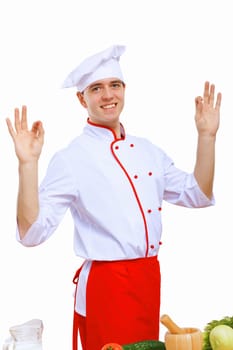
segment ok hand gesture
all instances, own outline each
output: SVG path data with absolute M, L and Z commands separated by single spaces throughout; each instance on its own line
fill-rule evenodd
M 222 99 L 221 93 L 218 93 L 215 102 L 215 88 L 214 84 L 210 84 L 209 82 L 205 82 L 204 89 L 203 97 L 200 96 L 196 97 L 195 102 L 196 107 L 195 120 L 197 129 L 200 136 L 206 136 L 215 137 L 219 126 L 220 119 L 220 115 L 221 97 Z
M 37 121 L 33 123 L 31 130 L 28 129 L 27 116 L 27 107 L 23 105 L 21 113 L 18 108 L 15 109 L 14 114 L 14 128 L 9 118 L 6 119 L 8 130 L 13 140 L 16 154 L 18 158 L 21 163 L 28 163 L 38 161 L 41 153 L 44 141 L 44 130 L 41 121 Z

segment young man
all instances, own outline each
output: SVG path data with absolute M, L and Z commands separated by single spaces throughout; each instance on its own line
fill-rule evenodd
M 13 140 L 19 163 L 19 185 L 17 215 L 18 231 L 18 239 L 24 246 L 34 246 L 42 243 L 52 235 L 61 221 L 67 209 L 71 211 L 74 224 L 74 248 L 76 255 L 85 259 L 83 264 L 76 274 L 74 280 L 77 284 L 75 300 L 73 349 L 77 350 L 77 333 L 79 329 L 83 350 L 100 350 L 105 343 L 114 342 L 122 344 L 151 339 L 159 339 L 160 285 L 160 270 L 158 258 L 161 234 L 161 211 L 163 200 L 181 206 L 198 208 L 214 205 L 213 192 L 215 146 L 216 135 L 219 125 L 221 96 L 219 92 L 215 102 L 215 86 L 205 82 L 203 97 L 195 98 L 196 110 L 195 118 L 198 135 L 196 162 L 193 173 L 189 174 L 176 168 L 172 160 L 159 148 L 146 139 L 128 135 L 120 121 L 120 115 L 124 106 L 125 83 L 118 60 L 126 48 L 122 46 L 113 46 L 83 61 L 65 80 L 64 87 L 76 87 L 78 99 L 87 112 L 88 118 L 82 134 L 75 139 L 64 149 L 56 153 L 50 162 L 47 173 L 38 190 L 38 162 L 44 139 L 44 130 L 40 121 L 34 123 L 31 130 L 28 129 L 26 107 L 22 107 L 22 114 L 16 107 L 14 127 L 8 118 L 7 123 L 9 132 Z

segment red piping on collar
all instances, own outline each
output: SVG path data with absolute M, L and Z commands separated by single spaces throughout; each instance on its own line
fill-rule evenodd
M 108 130 L 112 132 L 114 139 L 115 140 L 120 140 L 125 139 L 125 133 L 123 125 L 120 122 L 121 129 L 123 130 L 124 134 L 121 138 L 118 138 L 114 130 L 109 127 L 99 124 L 97 124 L 93 122 L 88 118 L 87 121 L 87 123 L 96 127 L 103 128 Z

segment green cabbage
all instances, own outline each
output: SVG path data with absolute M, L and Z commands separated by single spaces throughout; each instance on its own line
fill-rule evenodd
M 210 343 L 213 349 L 214 350 L 232 350 L 233 348 L 233 328 L 227 325 L 218 325 L 211 330 L 209 337 Z
M 219 320 L 213 320 L 206 325 L 204 329 L 203 336 L 203 350 L 214 350 L 211 345 L 210 340 L 210 333 L 212 329 L 219 325 L 227 325 L 233 328 L 233 315 L 232 317 L 228 316 L 225 317 Z

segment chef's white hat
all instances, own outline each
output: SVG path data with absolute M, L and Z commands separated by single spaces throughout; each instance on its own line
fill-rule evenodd
M 82 91 L 92 83 L 99 80 L 112 77 L 117 78 L 124 81 L 119 62 L 120 56 L 125 52 L 125 46 L 119 45 L 114 45 L 105 50 L 87 58 L 77 67 L 68 75 L 63 84 L 63 88 L 76 87 L 78 91 Z

